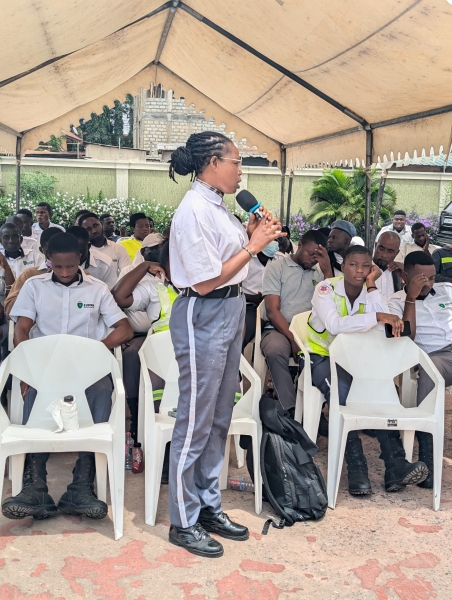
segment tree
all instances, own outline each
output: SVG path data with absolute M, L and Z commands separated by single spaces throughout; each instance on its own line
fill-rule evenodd
M 118 100 L 114 100 L 114 106 L 110 108 L 104 105 L 101 114 L 91 113 L 91 119 L 87 121 L 80 119 L 80 128 L 83 133 L 83 138 L 85 142 L 89 142 L 108 145 L 118 146 L 121 140 L 121 147 L 133 147 L 133 95 L 127 94 L 126 100 L 123 104 Z M 129 133 L 124 135 L 124 117 L 129 122 Z
M 362 232 L 364 224 L 366 194 L 365 189 L 365 182 L 366 174 L 363 168 L 353 169 L 350 175 L 340 169 L 326 169 L 321 177 L 314 182 L 311 194 L 311 201 L 316 202 L 308 218 L 313 222 L 321 226 L 327 226 L 336 220 L 343 219 L 351 222 Z M 380 226 L 391 217 L 396 200 L 396 191 L 386 184 L 383 196 L 383 201 L 379 221 Z M 380 178 L 375 170 L 371 170 L 371 221 L 372 221 L 379 188 Z

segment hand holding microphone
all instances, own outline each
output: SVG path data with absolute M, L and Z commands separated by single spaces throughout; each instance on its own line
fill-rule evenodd
M 281 224 L 278 219 L 274 218 L 270 212 L 263 208 L 253 195 L 246 190 L 242 190 L 236 197 L 237 202 L 241 208 L 250 213 L 250 224 L 247 231 L 250 235 L 250 241 L 248 245 L 249 249 L 255 254 L 261 251 L 271 242 L 287 236 L 286 233 L 281 232 Z

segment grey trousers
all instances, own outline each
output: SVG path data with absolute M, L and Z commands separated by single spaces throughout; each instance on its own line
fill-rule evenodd
M 87 388 L 85 392 L 94 423 L 99 423 L 108 421 L 111 412 L 112 404 L 113 383 L 111 377 L 108 375 Z M 27 423 L 35 400 L 37 395 L 37 390 L 31 387 L 27 392 L 24 399 L 23 418 L 23 425 Z M 41 453 L 47 461 L 50 453 Z M 92 453 L 79 452 L 79 456 Z
M 219 486 L 219 478 L 224 458 L 225 444 L 231 420 L 238 378 L 245 313 L 245 297 L 222 299 L 188 298 L 179 296 L 173 304 L 170 321 L 170 331 L 179 368 L 179 399 L 176 421 L 171 444 L 169 487 L 169 510 L 171 523 L 176 526 L 186 528 L 196 524 L 201 509 L 206 508 L 213 512 L 221 512 L 221 494 Z
M 261 350 L 266 360 L 272 379 L 279 402 L 285 410 L 295 407 L 296 401 L 296 393 L 293 380 L 289 370 L 289 360 L 292 354 L 291 345 L 288 339 L 282 334 L 274 329 L 264 331 L 261 341 Z
M 444 379 L 446 388 L 452 384 L 452 344 L 442 349 L 429 354 L 429 356 Z M 417 404 L 420 404 L 434 387 L 433 382 L 424 370 L 420 366 L 419 370 L 419 374 L 417 394 Z

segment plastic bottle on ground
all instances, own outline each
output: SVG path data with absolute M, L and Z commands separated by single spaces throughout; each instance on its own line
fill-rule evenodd
M 132 453 L 133 449 L 134 441 L 129 431 L 126 435 L 125 454 L 125 470 L 132 470 Z
M 249 477 L 241 476 L 234 477 L 230 476 L 228 479 L 228 483 L 227 487 L 230 489 L 239 491 L 254 492 L 254 485 L 252 481 Z
M 141 447 L 141 443 L 135 443 L 133 448 L 132 457 L 132 472 L 136 474 L 143 472 L 143 452 Z

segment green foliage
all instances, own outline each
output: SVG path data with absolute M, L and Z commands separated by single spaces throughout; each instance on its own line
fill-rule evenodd
M 363 168 L 353 169 L 350 175 L 340 169 L 326 169 L 321 177 L 314 182 L 311 195 L 311 199 L 315 204 L 308 219 L 319 226 L 327 226 L 337 219 L 342 219 L 352 222 L 358 230 L 362 231 L 364 222 L 365 208 L 365 182 L 366 174 Z M 383 199 L 379 222 L 380 227 L 391 217 L 396 200 L 396 191 L 386 184 Z M 371 176 L 371 221 L 373 217 L 381 177 L 372 169 Z
M 45 142 L 40 141 L 39 145 L 42 146 L 49 146 L 53 152 L 60 152 L 62 148 L 63 141 L 66 137 L 64 134 L 58 137 L 52 134 L 49 141 Z M 38 148 L 38 150 L 43 150 L 40 148 Z
M 21 196 L 24 198 L 28 198 L 35 204 L 41 201 L 45 201 L 49 196 L 53 194 L 55 186 L 58 181 L 56 177 L 44 173 L 39 171 L 36 171 L 32 173 L 23 173 L 20 178 L 21 186 Z
M 108 145 L 118 146 L 120 141 L 122 147 L 133 147 L 133 96 L 127 93 L 126 100 L 123 104 L 118 100 L 114 100 L 114 105 L 111 109 L 105 105 L 102 110 L 102 114 L 91 113 L 91 119 L 87 121 L 80 119 L 80 128 L 83 134 L 83 138 L 85 142 L 89 142 Z M 129 133 L 124 135 L 124 116 L 129 123 Z

